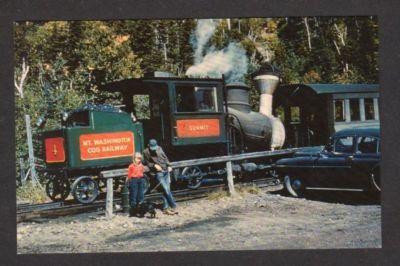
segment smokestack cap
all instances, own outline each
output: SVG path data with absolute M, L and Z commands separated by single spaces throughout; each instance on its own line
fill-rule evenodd
M 251 75 L 253 79 L 258 76 L 265 75 L 269 75 L 278 76 L 276 77 L 280 78 L 281 74 L 280 70 L 275 66 L 271 64 L 265 63 L 267 64 L 262 65 L 259 70 L 255 72 Z
M 250 90 L 250 87 L 245 84 L 246 83 L 240 82 L 234 82 L 226 84 L 227 89 L 241 88 L 242 89 Z

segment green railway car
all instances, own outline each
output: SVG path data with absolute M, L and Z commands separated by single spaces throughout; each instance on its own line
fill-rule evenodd
M 62 128 L 46 132 L 42 135 L 45 154 L 46 171 L 51 177 L 46 186 L 48 195 L 54 200 L 64 200 L 72 189 L 72 194 L 79 202 L 88 203 L 92 201 L 97 197 L 99 188 L 99 182 L 98 178 L 100 171 L 110 169 L 121 167 L 127 167 L 132 160 L 132 156 L 134 152 L 141 152 L 144 146 L 143 139 L 143 130 L 141 122 L 134 121 L 130 114 L 109 106 L 100 106 L 88 105 L 83 108 L 75 110 L 64 117 Z

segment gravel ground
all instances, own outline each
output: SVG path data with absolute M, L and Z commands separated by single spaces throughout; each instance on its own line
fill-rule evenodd
M 367 248 L 381 248 L 381 206 L 374 204 L 342 204 L 286 197 L 261 190 L 258 194 L 244 193 L 234 197 L 222 197 L 214 200 L 204 199 L 179 203 L 179 214 L 174 216 L 163 215 L 159 210 L 155 219 L 128 217 L 119 213 L 109 221 L 101 214 L 92 213 L 60 218 L 33 223 L 21 223 L 17 225 L 17 249 L 19 254 L 28 253 L 132 252 L 137 251 L 174 251 L 282 249 Z

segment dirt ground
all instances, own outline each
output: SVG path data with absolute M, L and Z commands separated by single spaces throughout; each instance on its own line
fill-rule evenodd
M 338 204 L 333 200 L 324 201 L 292 198 L 262 190 L 258 194 L 242 193 L 235 197 L 222 197 L 215 199 L 208 198 L 179 203 L 179 214 L 174 216 L 163 215 L 159 210 L 155 219 L 128 217 L 122 214 L 117 214 L 110 220 L 105 219 L 104 215 L 91 213 L 36 222 L 17 224 L 17 253 L 59 253 L 165 251 L 228 250 L 286 249 L 365 248 L 381 248 L 381 208 L 379 204 L 349 200 Z

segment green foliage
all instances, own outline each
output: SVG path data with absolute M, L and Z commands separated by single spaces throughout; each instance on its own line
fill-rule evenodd
M 31 203 L 42 203 L 50 200 L 48 198 L 45 190 L 44 187 L 37 185 L 33 185 L 33 183 L 29 182 L 24 186 L 18 187 L 16 191 L 16 196 L 18 201 L 27 201 Z

